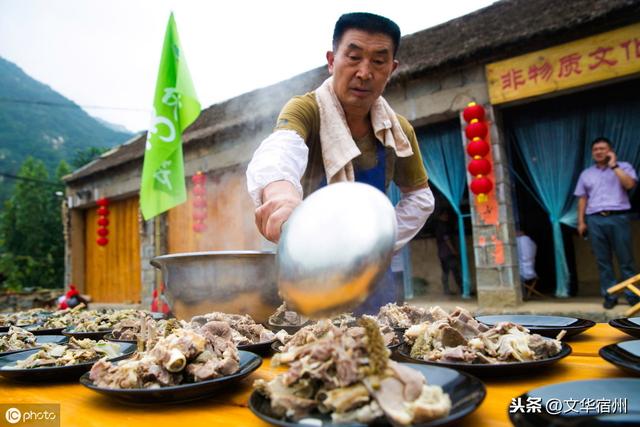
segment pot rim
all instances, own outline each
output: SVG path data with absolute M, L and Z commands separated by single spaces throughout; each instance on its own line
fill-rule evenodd
M 214 256 L 225 257 L 253 257 L 267 255 L 276 255 L 276 251 L 238 250 L 229 250 L 225 251 L 214 251 L 192 252 L 176 253 L 157 256 L 151 259 L 150 262 L 154 267 L 161 268 L 158 261 L 169 260 Z

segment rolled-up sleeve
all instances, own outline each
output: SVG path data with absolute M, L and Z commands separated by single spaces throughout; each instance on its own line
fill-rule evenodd
M 308 155 L 308 148 L 297 132 L 290 130 L 276 130 L 260 144 L 248 166 L 246 174 L 248 192 L 256 207 L 261 206 L 263 189 L 272 182 L 284 180 L 292 183 L 303 198 L 303 191 L 300 181 L 307 167 Z

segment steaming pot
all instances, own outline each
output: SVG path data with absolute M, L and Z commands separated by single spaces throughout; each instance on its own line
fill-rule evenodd
M 276 261 L 274 252 L 249 251 L 212 251 L 208 252 L 178 253 L 159 256 L 152 259 L 151 264 L 155 267 L 161 269 L 167 298 L 173 314 L 180 320 L 188 320 L 193 316 L 213 311 L 251 315 L 256 322 L 265 322 L 281 303 L 278 293 L 276 278 Z

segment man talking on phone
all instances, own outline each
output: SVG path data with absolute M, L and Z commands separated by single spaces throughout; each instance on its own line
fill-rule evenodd
M 633 166 L 626 162 L 619 162 L 610 142 L 606 137 L 598 137 L 592 143 L 592 154 L 595 164 L 583 171 L 579 178 L 574 194 L 578 198 L 578 232 L 583 236 L 588 234 L 598 267 L 601 293 L 604 297 L 603 308 L 612 309 L 617 303 L 617 297 L 606 294 L 607 289 L 619 282 L 615 276 L 612 255 L 615 251 L 622 276 L 621 281 L 636 275 L 634 259 L 629 215 L 631 206 L 629 201 L 628 192 L 636 186 L 638 178 Z M 639 298 L 628 290 L 626 296 L 631 305 L 637 303 Z

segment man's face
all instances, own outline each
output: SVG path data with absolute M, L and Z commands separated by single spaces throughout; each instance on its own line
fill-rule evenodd
M 608 143 L 604 142 L 596 142 L 592 147 L 592 156 L 595 162 L 605 162 L 608 155 L 611 149 Z
M 328 68 L 333 77 L 334 90 L 345 111 L 362 110 L 369 112 L 373 103 L 382 93 L 392 73 L 396 68 L 399 62 L 393 59 L 393 40 L 387 35 L 380 33 L 368 33 L 360 30 L 350 29 L 344 33 L 336 52 L 327 52 Z

